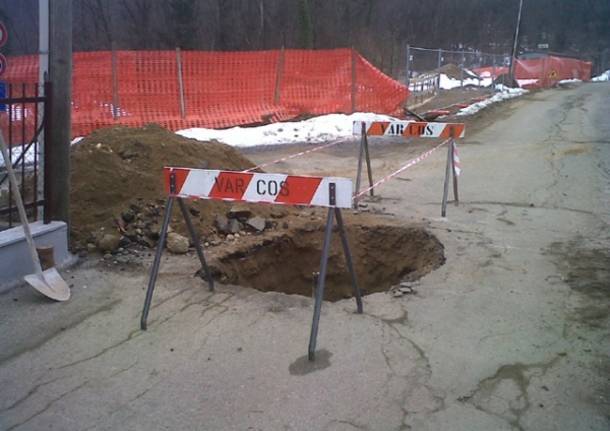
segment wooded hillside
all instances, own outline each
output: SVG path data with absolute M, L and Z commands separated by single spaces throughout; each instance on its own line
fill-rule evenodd
M 184 49 L 213 50 L 254 50 L 278 48 L 283 45 L 289 48 L 328 48 L 353 46 L 378 66 L 391 74 L 404 65 L 406 44 L 436 48 L 454 49 L 462 47 L 497 53 L 509 53 L 516 21 L 518 0 L 439 0 L 432 2 L 404 0 L 74 0 L 74 50 L 109 50 L 113 45 L 118 49 L 169 49 L 179 46 Z M 525 0 L 520 49 L 535 49 L 539 43 L 548 43 L 550 51 L 576 54 L 599 61 L 610 46 L 610 0 Z M 35 53 L 37 41 L 38 0 L 0 0 L 0 18 L 8 23 L 11 39 L 4 51 L 10 54 Z

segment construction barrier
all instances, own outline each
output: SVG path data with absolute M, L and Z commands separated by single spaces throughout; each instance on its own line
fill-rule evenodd
M 426 159 L 434 152 L 441 147 L 448 144 L 448 151 L 441 209 L 441 216 L 445 218 L 448 199 L 449 181 L 453 182 L 454 204 L 459 205 L 458 188 L 458 177 L 461 173 L 461 166 L 455 139 L 465 137 L 465 125 L 461 123 L 438 123 L 417 121 L 377 121 L 371 122 L 353 121 L 353 135 L 361 135 L 360 155 L 358 162 L 358 167 L 356 183 L 356 192 L 353 198 L 354 208 L 358 208 L 358 200 L 368 193 L 374 197 L 374 189 L 402 172 Z M 430 138 L 447 138 L 446 140 L 403 165 L 399 169 L 374 183 L 368 145 L 368 136 L 384 137 L 389 136 L 411 138 L 409 137 Z M 366 161 L 369 183 L 369 187 L 360 191 L 363 154 Z
M 515 78 L 521 87 L 526 88 L 547 88 L 555 86 L 560 80 L 575 79 L 586 81 L 591 80 L 592 63 L 570 58 L 551 56 L 544 56 L 544 57 L 533 59 L 519 59 L 515 60 Z
M 247 124 L 256 124 L 288 120 L 299 116 L 362 111 L 398 115 L 409 93 L 405 86 L 385 75 L 354 50 L 348 49 L 329 50 L 282 50 L 247 52 L 154 51 L 108 51 L 75 53 L 73 57 L 73 136 L 83 136 L 100 127 L 116 125 L 139 126 L 153 122 L 174 131 L 194 127 L 222 128 Z M 22 56 L 10 58 L 10 66 L 4 78 L 10 83 L 38 82 L 38 56 Z
M 532 59 L 515 59 L 515 78 L 520 87 L 525 88 L 547 88 L 552 87 L 562 80 L 573 79 L 577 79 L 587 81 L 591 79 L 592 63 L 583 61 L 577 59 L 553 56 L 543 56 L 543 57 Z M 482 77 L 491 77 L 495 79 L 503 75 L 508 75 L 510 69 L 506 67 L 488 67 L 473 68 L 473 72 Z
M 166 240 L 174 202 L 177 200 L 202 267 L 202 273 L 206 276 L 210 291 L 214 291 L 214 282 L 205 258 L 200 238 L 195 231 L 187 208 L 183 199 L 209 199 L 229 201 L 243 201 L 257 203 L 327 207 L 328 211 L 319 274 L 315 278 L 316 285 L 314 309 L 308 352 L 309 360 L 314 360 L 321 309 L 323 299 L 331 239 L 335 218 L 351 280 L 358 313 L 363 313 L 361 293 L 358 285 L 340 208 L 351 208 L 353 190 L 351 180 L 345 178 L 300 176 L 276 174 L 164 167 L 165 188 L 168 196 L 159 239 L 151 271 L 141 319 L 141 330 L 147 330 L 147 322 L 161 259 Z

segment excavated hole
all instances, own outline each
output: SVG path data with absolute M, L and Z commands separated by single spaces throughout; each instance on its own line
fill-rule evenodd
M 354 225 L 347 228 L 349 241 L 359 284 L 364 294 L 387 291 L 390 287 L 404 280 L 413 281 L 441 266 L 445 261 L 443 245 L 432 235 L 423 229 L 384 225 L 378 226 Z M 254 288 L 263 291 L 273 291 L 308 296 L 312 296 L 313 273 L 319 270 L 323 237 L 323 230 L 296 230 L 253 247 L 234 252 L 220 259 L 221 278 L 230 283 Z M 339 234 L 336 230 L 333 234 L 326 281 L 325 300 L 334 301 L 352 297 L 351 281 L 348 273 Z

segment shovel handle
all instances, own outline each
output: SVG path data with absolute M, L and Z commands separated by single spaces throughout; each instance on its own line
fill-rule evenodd
M 12 165 L 4 139 L 2 131 L 0 131 L 0 147 L 7 171 L 8 171 L 9 180 L 15 190 L 13 196 L 17 207 L 24 232 L 30 251 L 36 275 L 37 275 L 41 278 L 43 277 L 42 268 L 30 230 L 25 209 L 19 189 L 18 185 Z

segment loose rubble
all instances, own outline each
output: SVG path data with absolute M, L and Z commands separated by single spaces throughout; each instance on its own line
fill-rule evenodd
M 92 253 L 113 254 L 120 247 L 150 249 L 157 246 L 167 197 L 162 179 L 162 167 L 168 165 L 216 169 L 242 170 L 254 167 L 253 163 L 234 149 L 218 142 L 203 142 L 185 138 L 155 125 L 149 125 L 141 128 L 116 127 L 98 130 L 71 147 L 71 161 L 73 168 L 71 179 L 72 222 L 71 227 L 72 250 L 79 255 Z M 207 200 L 203 201 L 191 201 L 187 203 L 194 227 L 204 240 L 213 246 L 225 241 L 228 234 L 235 235 L 241 232 L 261 232 L 277 226 L 271 221 L 297 212 L 290 209 L 240 203 L 232 204 L 225 202 Z M 181 212 L 176 204 L 170 225 L 179 234 L 189 239 Z M 184 241 L 181 241 L 177 250 L 184 250 Z
M 393 297 L 398 298 L 403 297 L 401 296 L 407 295 L 416 294 L 417 292 L 415 288 L 419 283 L 416 281 L 401 281 L 398 285 L 392 286 L 389 291 L 389 292 Z

